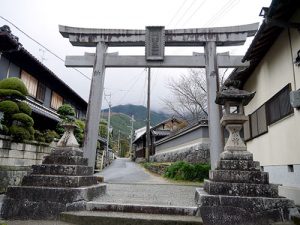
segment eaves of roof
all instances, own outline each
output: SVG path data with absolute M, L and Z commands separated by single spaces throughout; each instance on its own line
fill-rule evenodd
M 273 0 L 269 8 L 267 15 L 259 29 L 246 53 L 242 60 L 243 62 L 248 61 L 250 62 L 250 66 L 245 69 L 235 69 L 230 75 L 226 81 L 234 80 L 238 80 L 241 82 L 238 88 L 242 88 L 245 83 L 258 65 L 267 53 L 277 39 L 283 30 L 285 29 L 282 25 L 278 24 L 278 20 L 282 24 L 287 23 L 298 8 L 299 10 L 300 4 L 300 0 Z

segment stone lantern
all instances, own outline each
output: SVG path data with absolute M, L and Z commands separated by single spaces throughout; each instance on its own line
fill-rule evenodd
M 196 191 L 196 204 L 198 205 L 202 219 L 205 225 L 225 225 L 229 224 L 234 225 L 246 225 L 269 224 L 273 222 L 286 221 L 290 219 L 292 215 L 297 213 L 297 209 L 292 201 L 278 195 L 278 186 L 274 184 L 270 184 L 268 173 L 260 170 L 260 165 L 258 161 L 253 161 L 253 154 L 247 151 L 246 146 L 239 133 L 243 125 L 247 118 L 244 114 L 243 107 L 248 104 L 256 92 L 250 93 L 246 91 L 237 89 L 231 86 L 223 88 L 221 92 L 217 93 L 216 103 L 225 106 L 225 112 L 220 122 L 229 132 L 229 137 L 222 153 L 221 153 L 217 168 L 209 171 L 209 179 L 204 181 L 203 189 L 199 188 Z
M 221 120 L 221 125 L 227 129 L 229 133 L 229 137 L 224 148 L 225 151 L 221 154 L 221 158 L 226 158 L 226 155 L 230 157 L 234 154 L 241 154 L 246 155 L 247 148 L 244 142 L 240 136 L 240 132 L 242 128 L 244 123 L 248 120 L 244 113 L 244 106 L 248 104 L 254 96 L 256 92 L 248 92 L 244 90 L 240 90 L 231 86 L 230 87 L 226 87 L 222 89 L 222 91 L 217 93 L 216 103 L 220 105 L 224 105 L 225 110 L 223 116 Z

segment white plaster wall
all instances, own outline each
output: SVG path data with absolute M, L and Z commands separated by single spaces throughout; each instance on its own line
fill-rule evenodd
M 291 37 L 293 49 L 293 54 L 294 58 L 292 58 L 287 29 L 282 33 L 256 69 L 244 87 L 247 90 L 257 92 L 254 98 L 245 109 L 245 113 L 250 114 L 263 104 L 281 89 L 289 83 L 291 83 L 293 90 L 300 88 L 300 67 L 294 66 L 293 62 L 297 52 L 300 48 L 300 35 L 298 31 L 291 31 Z M 260 161 L 262 166 L 300 164 L 300 111 L 295 109 L 293 114 L 275 123 L 268 127 L 268 133 L 247 142 L 248 150 L 254 154 L 254 159 Z M 293 67 L 295 71 L 295 78 L 294 80 Z

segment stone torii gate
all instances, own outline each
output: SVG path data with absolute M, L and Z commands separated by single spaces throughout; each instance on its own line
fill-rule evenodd
M 254 36 L 258 27 L 258 23 L 246 25 L 214 28 L 178 29 L 168 30 L 161 26 L 150 27 L 146 27 L 146 30 L 100 29 L 81 28 L 64 26 L 59 25 L 59 30 L 63 37 L 68 38 L 72 45 L 77 46 L 96 47 L 96 54 L 87 53 L 83 56 L 67 56 L 65 65 L 68 67 L 93 67 L 93 72 L 87 114 L 84 145 L 84 156 L 88 158 L 89 166 L 93 166 L 95 162 L 96 148 L 98 133 L 98 126 L 100 119 L 100 115 L 104 86 L 105 68 L 114 67 L 140 67 L 179 68 L 206 68 L 206 73 L 208 96 L 209 129 L 210 143 L 210 155 L 212 168 L 215 168 L 219 156 L 223 149 L 223 130 L 220 125 L 221 111 L 221 107 L 215 103 L 216 94 L 219 89 L 219 82 L 218 67 L 226 68 L 243 67 L 248 65 L 241 62 L 242 56 L 231 56 L 228 54 L 217 54 L 216 51 L 217 46 L 232 46 L 243 45 L 247 37 Z M 205 54 L 195 53 L 191 56 L 165 56 L 164 52 L 165 46 L 181 47 L 182 46 L 204 46 Z M 113 54 L 106 53 L 107 48 L 112 47 L 145 46 L 145 56 L 119 56 L 117 53 Z

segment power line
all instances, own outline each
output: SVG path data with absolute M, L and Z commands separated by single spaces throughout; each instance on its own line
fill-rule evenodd
M 7 19 L 1 16 L 0 17 L 0 18 L 12 25 L 14 27 L 23 34 L 31 40 L 37 44 L 42 47 L 51 54 L 60 60 L 65 63 L 65 60 L 60 57 L 55 53 L 42 44 L 38 41 L 36 40 L 26 33 L 21 29 L 13 23 Z M 79 70 L 73 67 L 70 67 L 82 75 L 89 80 L 91 80 L 91 78 L 87 76 L 87 75 L 83 73 Z
M 185 0 L 180 6 L 173 16 L 171 20 L 169 22 L 167 26 L 171 25 L 171 24 L 178 14 L 185 4 L 186 4 L 187 0 Z
M 207 0 L 203 0 L 200 4 L 196 9 L 195 11 L 194 9 L 194 11 L 190 16 L 183 24 L 182 26 L 186 25 L 186 23 L 190 21 L 201 7 L 202 7 Z
M 185 16 L 192 6 L 194 5 L 197 0 L 193 0 L 193 1 L 185 11 L 183 14 L 178 20 L 174 27 L 176 27 Z
M 128 90 L 121 98 L 118 102 L 119 102 L 123 101 L 128 94 L 132 89 L 134 86 L 139 80 L 142 76 L 140 75 L 145 72 L 145 69 L 144 69 L 137 75 L 136 79 L 137 78 L 132 84 Z

